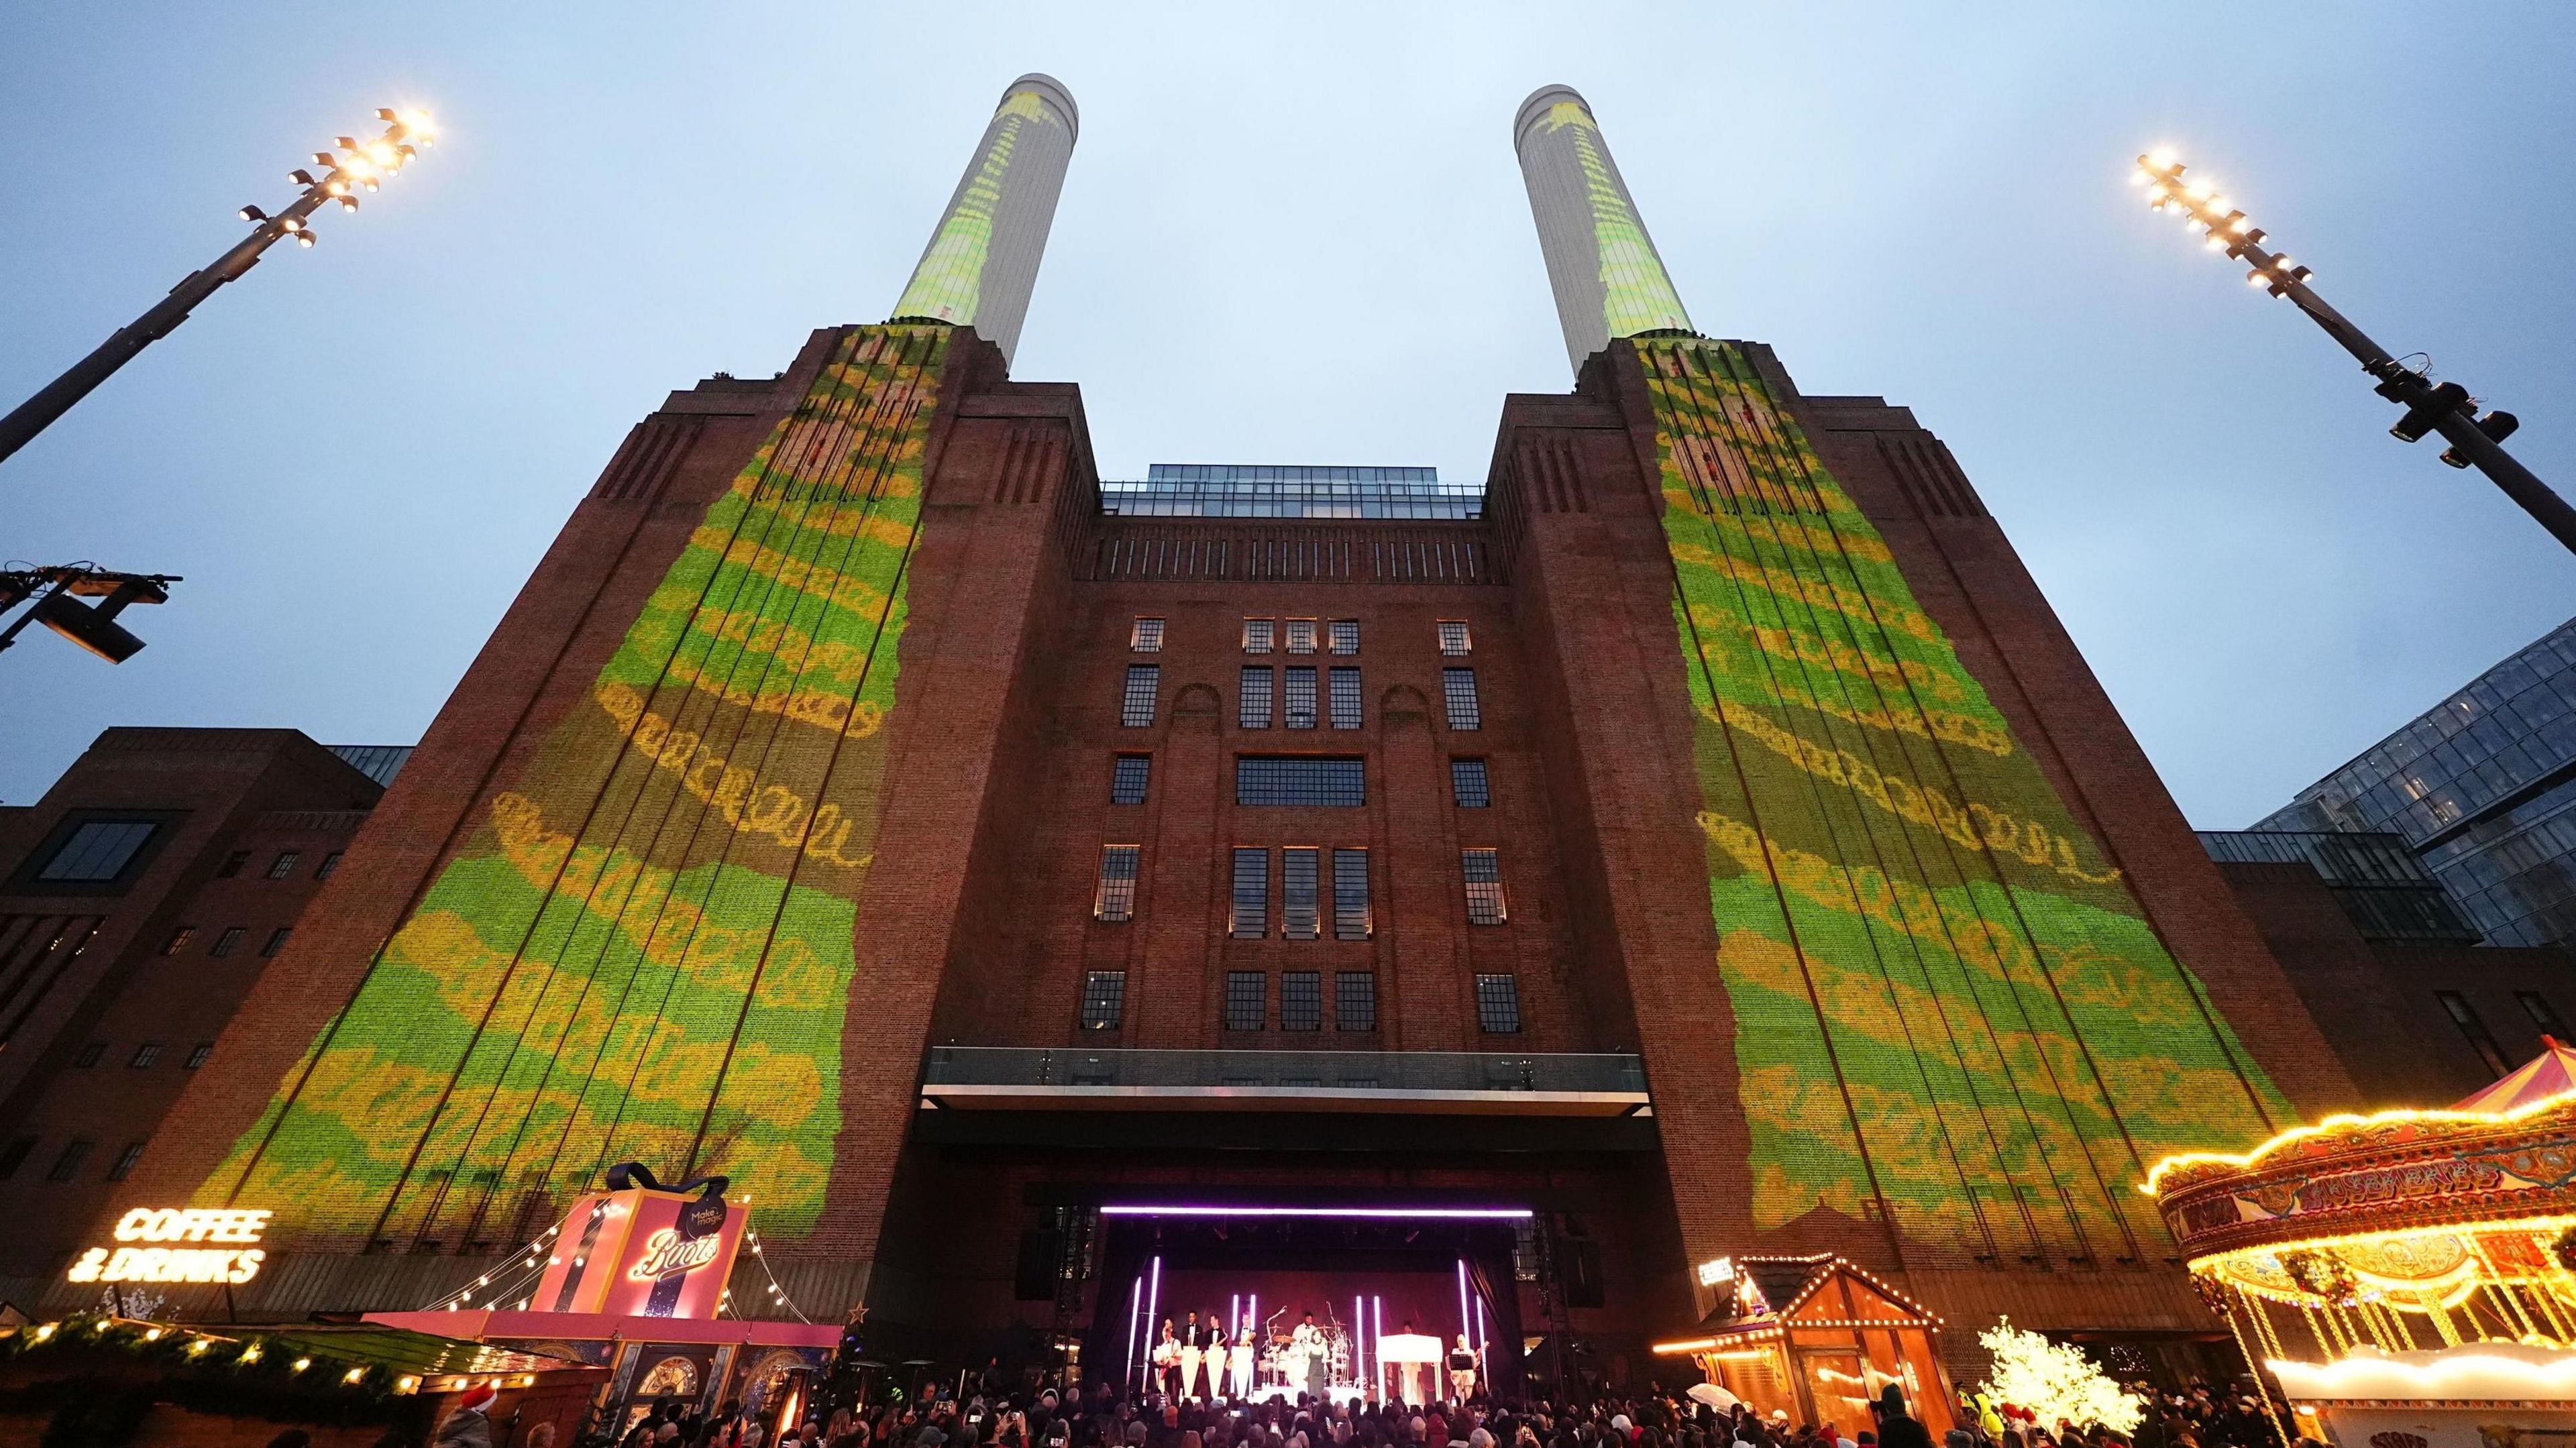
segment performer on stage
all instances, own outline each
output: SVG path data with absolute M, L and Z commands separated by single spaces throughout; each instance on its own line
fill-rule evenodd
M 1478 1378 L 1479 1354 L 1471 1345 L 1467 1334 L 1461 1332 L 1447 1358 L 1450 1380 L 1455 1401 L 1463 1405 L 1474 1397 Z
M 1191 1310 L 1179 1335 L 1180 1347 L 1180 1387 L 1177 1397 L 1183 1401 L 1198 1394 L 1198 1380 L 1207 1344 L 1208 1329 L 1201 1321 L 1197 1311 Z
M 1231 1397 L 1238 1404 L 1248 1400 L 1252 1388 L 1254 1326 L 1246 1321 L 1230 1347 Z
M 1326 1385 L 1329 1351 L 1323 1332 L 1315 1323 L 1312 1312 L 1303 1313 L 1300 1324 L 1293 1330 L 1291 1352 L 1298 1354 L 1302 1372 L 1292 1371 L 1290 1385 L 1317 1399 L 1321 1398 Z
M 1167 1317 L 1162 1324 L 1160 1339 L 1151 1352 L 1152 1378 L 1155 1385 L 1168 1398 L 1177 1397 L 1180 1347 L 1172 1320 Z

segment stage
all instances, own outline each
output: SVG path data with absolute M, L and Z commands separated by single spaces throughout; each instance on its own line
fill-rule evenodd
M 1205 1356 L 1181 1397 L 1259 1403 L 1275 1396 L 1293 1404 L 1300 1393 L 1337 1400 L 1440 1401 L 1455 1396 L 1445 1362 L 1462 1337 L 1478 1360 L 1480 1391 L 1519 1392 L 1521 1328 L 1513 1249 L 1531 1214 L 1520 1208 L 1232 1206 L 1145 1202 L 1103 1205 L 1103 1284 L 1083 1360 L 1100 1376 L 1117 1375 L 1132 1391 L 1174 1394 L 1195 1312 L 1199 1328 L 1224 1335 L 1227 1374 L 1211 1383 Z M 1249 1391 L 1238 1391 L 1230 1345 L 1248 1335 L 1254 1347 Z M 1176 1348 L 1158 1355 L 1167 1324 Z

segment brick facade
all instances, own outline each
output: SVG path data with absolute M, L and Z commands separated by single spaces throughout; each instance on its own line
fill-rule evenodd
M 1966 1328 L 2003 1306 L 2031 1326 L 2167 1333 L 2206 1329 L 2163 1242 L 1999 1252 L 1918 1230 L 1887 1199 L 1761 1205 L 1756 1146 L 1705 855 L 1693 703 L 1678 656 L 1657 417 L 1635 343 L 1614 342 L 1571 394 L 1507 399 L 1480 521 L 1103 517 L 1077 389 L 1004 380 L 998 354 L 960 328 L 935 367 L 937 403 L 919 429 L 918 532 L 905 535 L 899 701 L 889 716 L 840 1037 L 802 1045 L 836 1067 L 838 1116 L 811 1226 L 771 1233 L 770 1265 L 816 1317 L 867 1299 L 883 1320 L 949 1343 L 1049 1309 L 1006 1290 L 1020 1239 L 1059 1196 L 1213 1187 L 1366 1196 L 1429 1188 L 1532 1203 L 1602 1246 L 1602 1306 L 1571 1309 L 1574 1329 L 1628 1357 L 1689 1319 L 1684 1264 L 1726 1252 L 1837 1249 L 1887 1272 Z M 711 515 L 822 392 L 853 333 L 825 331 L 774 381 L 715 380 L 673 396 L 627 438 L 476 660 L 278 963 L 260 980 L 117 1202 L 230 1198 L 350 1006 L 442 882 L 472 864 L 504 803 L 566 769 L 560 751 Z M 2266 1112 L 2310 1116 L 2356 1103 L 2355 1083 L 2184 823 L 2073 645 L 1939 440 L 1877 398 L 1802 398 L 1765 348 L 1744 354 L 1889 549 L 1908 586 L 2058 797 L 2280 1097 Z M 975 1131 L 915 1109 L 926 1049 L 945 1046 L 1640 1054 L 1654 1114 L 1588 1141 L 1539 1123 L 1422 1128 L 1312 1111 L 1262 1123 L 1074 1114 Z M 583 1163 L 630 1149 L 611 1129 L 566 1142 L 565 1163 L 511 1156 L 474 1178 L 462 1157 L 440 1183 L 484 1182 L 472 1212 L 426 1200 L 426 1128 L 392 1188 L 305 1203 L 251 1311 L 414 1307 L 479 1270 L 470 1250 L 505 1250 L 578 1187 Z M 1238 691 L 1244 665 L 1360 669 L 1361 727 L 1243 728 Z M 1238 805 L 1235 761 L 1245 754 L 1359 758 L 1366 802 L 1348 807 Z M 1357 621 L 1356 654 L 1244 653 L 1245 619 Z M 1323 939 L 1281 938 L 1281 849 L 1323 850 Z M 1330 861 L 1334 847 L 1368 851 L 1369 937 L 1333 938 Z M 1235 848 L 1268 851 L 1269 930 L 1245 940 L 1227 930 Z M 1103 845 L 1141 847 L 1131 921 L 1093 918 Z M 1461 850 L 1497 852 L 1508 923 L 1469 923 Z M 656 1171 L 760 1169 L 706 1124 Z M 1113 1029 L 1083 1030 L 1080 997 L 1090 971 L 1125 972 L 1125 1009 Z M 1319 1030 L 1285 1028 L 1285 972 L 1317 972 L 1326 998 Z M 1335 976 L 1375 975 L 1374 1028 L 1339 1030 Z M 1474 669 L 1483 725 L 1453 728 L 1442 695 L 1444 667 Z M 1263 976 L 1261 1029 L 1226 1028 L 1226 976 Z M 1515 982 L 1519 1031 L 1481 1028 L 1476 978 Z M 1160 668 L 1152 723 L 1121 723 L 1127 669 Z M 1113 756 L 1152 756 L 1145 801 L 1110 803 Z M 1455 806 L 1449 764 L 1484 760 L 1492 806 Z M 601 808 L 655 788 L 696 810 L 659 775 L 627 787 L 602 766 Z M 413 1085 L 447 1103 L 482 1088 L 460 1072 Z M 1860 1146 L 1873 1181 L 1907 1148 L 1892 1140 Z M 1158 653 L 1130 650 L 1137 618 L 1165 621 Z M 1440 623 L 1465 622 L 1473 653 L 1443 656 Z M 487 1017 L 514 998 L 499 988 L 452 1004 Z M 2093 1167 L 2110 1193 L 2134 1180 L 2118 1161 Z M 563 1029 L 605 1029 L 588 997 Z
M 36 804 L 0 814 L 0 1024 L 0 1160 L 0 1208 L 17 1226 L 0 1245 L 0 1297 L 29 1302 L 91 1231 L 118 1187 L 109 1177 L 128 1148 L 146 1143 L 145 1159 L 172 1146 L 162 1122 L 184 1089 L 215 1062 L 200 1059 L 267 969 L 278 932 L 295 927 L 332 857 L 346 849 L 381 788 L 328 750 L 292 730 L 110 728 Z M 155 831 L 117 880 L 50 885 L 38 875 L 71 831 L 87 820 L 150 820 Z

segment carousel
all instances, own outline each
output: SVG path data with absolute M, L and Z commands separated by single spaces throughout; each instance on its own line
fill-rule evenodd
M 2142 1189 L 2155 1195 L 2204 1300 L 2227 1321 L 2248 1361 L 2262 1363 L 2286 1401 L 2270 1405 L 2285 1429 L 2359 1448 L 2497 1448 L 2576 1436 L 2576 1050 L 2549 1038 L 2540 1057 L 2451 1108 L 2336 1117 L 2287 1131 L 2243 1154 L 2189 1153 L 2157 1162 Z

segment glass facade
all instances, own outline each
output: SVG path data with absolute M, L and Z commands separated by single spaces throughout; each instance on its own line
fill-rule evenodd
M 2400 836 L 2386 833 L 2342 833 L 2330 831 L 2202 831 L 2198 836 L 2211 858 L 2222 861 L 2307 864 L 2316 870 L 2364 939 L 2392 942 L 2469 944 L 2481 937 L 2439 882 L 2431 878 Z
M 1481 518 L 1484 496 L 1481 484 L 1442 484 L 1433 467 L 1371 466 L 1153 464 L 1145 481 L 1103 481 L 1100 485 L 1103 514 L 1133 517 L 1200 517 L 1430 519 L 1467 520 Z
M 2392 832 L 2403 839 L 2489 943 L 2505 946 L 2576 943 L 2576 620 L 2571 620 L 2500 663 L 2428 712 L 2296 796 L 2291 804 L 2256 824 L 2257 831 Z

